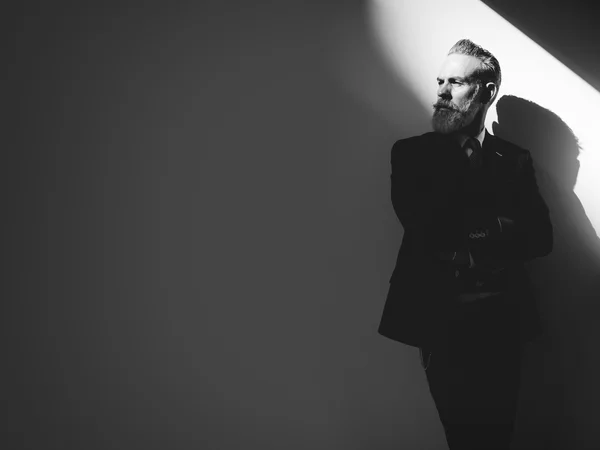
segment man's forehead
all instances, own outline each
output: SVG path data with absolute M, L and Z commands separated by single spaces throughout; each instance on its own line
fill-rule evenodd
M 460 54 L 451 54 L 446 57 L 440 69 L 439 78 L 444 79 L 454 77 L 467 78 L 472 75 L 475 70 L 481 67 L 481 63 L 479 59 L 473 56 Z

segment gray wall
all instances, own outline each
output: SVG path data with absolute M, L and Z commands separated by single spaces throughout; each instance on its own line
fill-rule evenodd
M 12 350 L 9 434 L 13 449 L 235 449 L 240 448 L 305 449 L 420 448 L 443 448 L 443 438 L 418 360 L 418 352 L 378 336 L 376 331 L 402 230 L 389 203 L 389 151 L 396 138 L 416 132 L 414 124 L 428 121 L 407 90 L 387 75 L 370 48 L 360 3 L 345 2 L 323 7 L 300 2 L 253 7 L 246 2 L 136 7 L 131 3 L 113 7 L 30 5 L 13 13 L 12 36 L 16 52 L 10 55 L 14 130 L 6 171 L 10 205 L 12 281 L 9 346 Z M 339 75 L 345 57 L 357 62 L 357 80 L 368 69 L 382 92 L 394 97 L 399 113 L 397 126 L 391 126 L 369 107 L 343 90 Z
M 384 339 L 376 332 L 402 230 L 389 202 L 389 151 L 394 140 L 428 130 L 428 114 L 378 59 L 366 28 L 363 4 L 346 1 L 316 7 L 297 0 L 256 7 L 240 1 L 216 3 L 102 7 L 30 4 L 13 12 L 8 21 L 14 53 L 9 53 L 7 139 L 4 175 L 10 291 L 5 297 L 7 355 L 4 374 L 9 416 L 4 435 L 14 449 L 327 449 L 444 449 L 444 436 L 415 349 Z M 526 401 L 530 430 L 542 430 L 534 404 L 548 391 L 531 389 Z M 561 274 L 548 263 L 534 270 L 538 286 L 547 271 Z M 365 87 L 368 95 L 357 95 L 346 83 Z M 592 287 L 578 290 L 588 299 Z M 576 423 L 586 422 L 585 408 Z M 509 135 L 515 127 L 497 130 Z

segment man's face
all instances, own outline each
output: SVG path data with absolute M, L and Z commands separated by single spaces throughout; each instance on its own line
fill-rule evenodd
M 482 89 L 476 80 L 472 76 L 475 70 L 480 67 L 480 61 L 475 57 L 459 54 L 452 54 L 447 56 L 441 68 L 438 78 L 438 101 L 433 105 L 434 109 L 432 124 L 434 130 L 443 134 L 447 134 L 462 130 L 472 123 L 477 113 L 483 109 L 485 105 L 480 101 Z

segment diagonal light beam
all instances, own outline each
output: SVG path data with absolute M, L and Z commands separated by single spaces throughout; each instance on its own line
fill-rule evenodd
M 436 79 L 440 65 L 450 47 L 461 38 L 468 38 L 488 49 L 499 59 L 502 68 L 503 78 L 500 95 L 513 95 L 533 102 L 555 113 L 570 127 L 579 141 L 581 152 L 579 157 L 580 167 L 574 192 L 580 200 L 592 225 L 600 238 L 600 178 L 596 175 L 600 170 L 600 135 L 597 131 L 598 116 L 600 112 L 600 93 L 526 35 L 482 2 L 474 0 L 456 0 L 452 2 L 437 0 L 404 1 L 392 0 L 371 0 L 368 9 L 370 27 L 383 56 L 396 73 L 410 86 L 422 105 L 430 111 L 436 95 Z M 487 114 L 486 126 L 489 131 L 493 132 L 492 124 L 497 120 L 496 108 L 492 107 Z

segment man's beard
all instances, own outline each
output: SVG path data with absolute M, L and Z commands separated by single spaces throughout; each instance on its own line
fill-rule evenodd
M 448 101 L 440 100 L 434 104 L 434 112 L 432 118 L 432 126 L 435 131 L 444 134 L 449 134 L 463 129 L 472 123 L 480 108 L 477 101 L 478 97 L 477 92 L 461 107 L 455 105 Z

